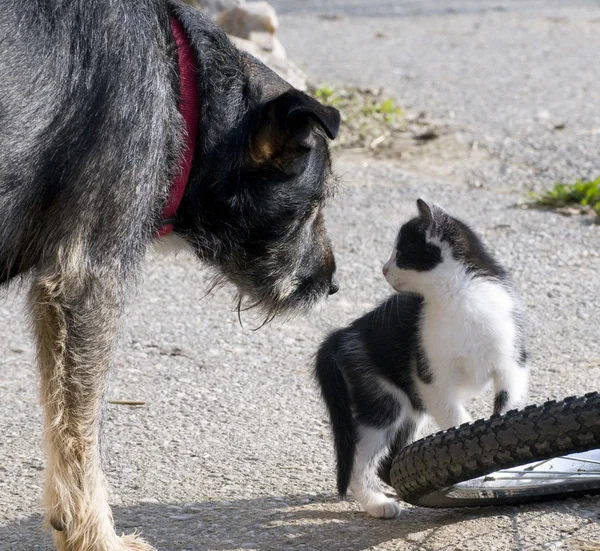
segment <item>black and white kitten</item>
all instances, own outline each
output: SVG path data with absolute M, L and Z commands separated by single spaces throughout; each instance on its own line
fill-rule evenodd
M 431 206 L 419 199 L 417 203 L 419 215 L 403 225 L 398 233 L 391 256 L 383 267 L 384 276 L 397 293 L 346 328 L 334 332 L 323 342 L 316 356 L 315 373 L 332 421 L 337 461 L 337 483 L 339 492 L 343 497 L 349 488 L 366 511 L 375 517 L 392 518 L 400 513 L 399 503 L 383 494 L 379 485 L 378 472 L 392 445 L 401 447 L 411 442 L 421 422 L 429 414 L 442 430 L 472 421 L 463 404 L 492 383 L 495 394 L 494 413 L 503 413 L 522 404 L 526 398 L 528 374 L 522 328 L 522 310 L 507 273 L 495 260 L 476 234 L 464 223 L 452 217 L 438 206 Z

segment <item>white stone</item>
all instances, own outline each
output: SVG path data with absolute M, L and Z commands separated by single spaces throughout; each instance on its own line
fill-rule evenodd
M 279 23 L 275 10 L 268 2 L 262 1 L 244 2 L 238 6 L 223 11 L 216 16 L 215 20 L 228 34 L 249 40 L 252 32 L 264 32 L 274 35 L 279 27 Z

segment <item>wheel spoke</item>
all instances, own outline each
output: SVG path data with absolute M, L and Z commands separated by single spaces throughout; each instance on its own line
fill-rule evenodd
M 600 461 L 590 459 L 571 456 L 562 456 L 558 458 L 573 461 L 577 461 L 579 462 L 600 465 Z M 545 461 L 549 461 L 551 460 L 547 460 Z
M 529 466 L 524 469 L 525 470 L 532 470 L 550 461 L 552 461 L 552 459 L 547 459 L 545 460 L 544 460 Z
M 536 472 L 514 471 L 505 471 L 486 476 L 483 481 L 514 480 L 547 480 L 554 479 L 577 478 L 583 477 L 588 478 L 600 477 L 600 471 L 584 471 L 580 472 L 564 471 L 540 471 Z

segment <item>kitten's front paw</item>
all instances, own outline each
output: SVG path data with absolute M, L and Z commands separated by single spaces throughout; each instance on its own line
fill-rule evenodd
M 400 515 L 401 509 L 399 504 L 396 500 L 389 498 L 388 500 L 386 497 L 386 500 L 374 505 L 365 508 L 368 514 L 372 516 L 377 518 L 388 519 L 394 518 Z

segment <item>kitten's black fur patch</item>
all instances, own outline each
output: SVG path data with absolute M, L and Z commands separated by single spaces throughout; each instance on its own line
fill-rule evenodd
M 524 343 L 522 343 L 520 348 L 519 355 L 519 364 L 521 367 L 525 367 L 527 363 L 528 356 Z
M 343 330 L 330 334 L 320 347 L 316 355 L 315 370 L 315 376 L 319 383 L 323 397 L 327 407 L 333 428 L 334 441 L 337 463 L 337 488 L 341 496 L 345 495 L 350 481 L 354 460 L 354 453 L 358 437 L 356 424 L 354 420 L 353 404 L 350 398 L 350 393 L 345 377 L 340 368 L 339 355 L 342 346 Z
M 478 275 L 500 279 L 505 279 L 507 276 L 507 272 L 494 258 L 482 241 L 468 225 L 461 221 L 446 214 L 442 219 L 440 227 L 442 240 L 447 241 L 452 247 L 453 254 L 454 258 L 464 264 L 469 272 Z
M 357 422 L 370 427 L 385 428 L 401 415 L 399 402 L 380 390 L 373 382 L 373 374 L 377 375 L 405 393 L 415 411 L 422 411 L 422 403 L 416 391 L 411 370 L 416 368 L 416 352 L 418 326 L 417 322 L 422 306 L 422 298 L 416 295 L 398 294 L 391 297 L 374 310 L 356 320 L 347 328 L 334 332 L 324 341 L 316 355 L 315 374 L 332 421 L 337 460 L 338 488 L 340 495 L 345 495 L 351 476 L 357 437 L 356 426 Z
M 509 394 L 506 390 L 502 390 L 495 395 L 494 402 L 494 413 L 498 413 L 505 407 L 508 402 L 509 398 Z
M 433 375 L 430 368 L 427 358 L 424 351 L 419 347 L 416 354 L 416 373 L 418 377 L 423 383 L 427 384 L 431 384 L 433 380 Z
M 426 242 L 426 234 L 427 226 L 423 220 L 417 217 L 409 221 L 402 226 L 399 233 L 397 243 L 397 248 L 396 265 L 402 269 L 421 271 L 428 271 L 434 269 L 438 264 L 442 262 L 442 256 L 440 248 L 433 244 Z

